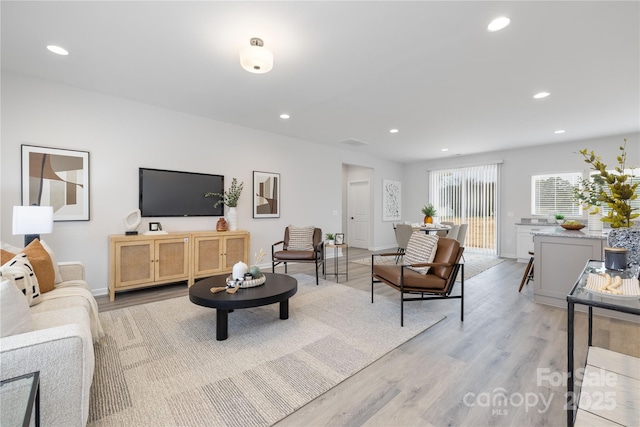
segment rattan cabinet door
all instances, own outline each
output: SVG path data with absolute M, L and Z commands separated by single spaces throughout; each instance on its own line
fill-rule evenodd
M 247 235 L 240 235 L 238 236 L 229 236 L 224 238 L 225 252 L 224 263 L 224 270 L 232 270 L 235 264 L 240 261 L 247 262 L 248 240 Z
M 122 242 L 115 243 L 115 288 L 127 287 L 149 282 L 153 281 L 154 277 L 154 244 L 153 240 L 144 240 L 146 241 Z
M 179 237 L 181 238 L 156 240 L 155 243 L 155 257 L 154 261 L 155 269 L 155 281 L 180 280 L 187 280 L 189 275 L 189 239 L 186 237 Z
M 195 247 L 194 254 L 194 275 L 197 277 L 220 274 L 223 270 L 222 268 L 223 244 L 223 237 L 217 237 L 207 236 L 205 237 L 196 237 L 194 240 Z

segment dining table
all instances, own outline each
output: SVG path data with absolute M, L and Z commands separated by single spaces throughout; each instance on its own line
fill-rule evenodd
M 448 232 L 451 228 L 451 227 L 444 225 L 423 225 L 416 228 L 418 229 L 418 230 L 426 233 L 427 234 L 431 234 L 435 233 L 439 231 L 444 231 Z

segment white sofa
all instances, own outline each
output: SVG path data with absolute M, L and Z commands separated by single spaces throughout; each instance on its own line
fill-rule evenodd
M 84 269 L 82 263 L 58 263 L 62 282 L 57 284 L 53 290 L 42 294 L 42 301 L 28 308 L 26 318 L 30 312 L 33 330 L 0 338 L 0 379 L 4 380 L 36 371 L 40 371 L 40 410 L 41 426 L 85 426 L 88 418 L 90 389 L 93 377 L 95 363 L 93 341 L 99 338 L 102 332 L 97 315 L 97 306 L 88 286 L 84 280 Z

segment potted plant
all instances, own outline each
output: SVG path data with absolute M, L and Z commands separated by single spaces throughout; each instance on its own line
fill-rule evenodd
M 563 214 L 557 213 L 555 216 L 556 221 L 558 224 L 562 224 L 564 222 L 565 216 Z
M 617 158 L 618 166 L 615 167 L 615 172 L 611 172 L 607 170 L 607 165 L 593 151 L 581 150 L 578 152 L 584 156 L 584 161 L 592 166 L 592 169 L 600 173 L 594 176 L 594 187 L 588 187 L 587 194 L 589 198 L 588 204 L 591 206 L 597 206 L 597 202 L 610 208 L 608 214 L 602 218 L 603 222 L 611 224 L 611 228 L 631 227 L 633 223 L 632 219 L 637 218 L 640 214 L 633 212 L 639 209 L 631 207 L 630 201 L 637 199 L 636 191 L 638 183 L 632 183 L 631 179 L 635 175 L 625 173 L 626 159 L 626 138 L 624 138 L 624 145 L 619 147 L 621 153 Z
M 434 206 L 431 203 L 426 205 L 421 209 L 421 212 L 425 215 L 424 222 L 426 224 L 434 223 L 433 222 L 433 217 L 436 216 L 437 212 Z
M 233 178 L 229 190 L 222 193 L 207 192 L 204 196 L 207 197 L 218 197 L 219 199 L 215 202 L 214 207 L 216 207 L 221 203 L 230 208 L 227 217 L 228 218 L 229 230 L 233 231 L 237 229 L 237 213 L 236 209 L 243 187 L 243 182 L 238 185 L 237 179 Z
M 334 243 L 335 236 L 334 233 L 327 233 L 325 234 L 326 244 L 331 245 L 335 244 Z
M 636 213 L 638 209 L 631 206 L 631 201 L 638 198 L 637 192 L 638 182 L 633 182 L 634 175 L 625 171 L 626 161 L 626 137 L 623 145 L 619 147 L 621 154 L 617 156 L 617 165 L 614 171 L 607 171 L 607 165 L 592 151 L 582 150 L 578 151 L 584 158 L 585 162 L 591 165 L 593 170 L 599 172 L 592 178 L 601 186 L 587 193 L 595 197 L 595 201 L 609 208 L 607 215 L 602 217 L 601 221 L 610 224 L 612 228 L 607 237 L 607 242 L 610 247 L 626 248 L 628 252 L 627 259 L 629 266 L 637 266 L 640 262 L 640 229 L 632 229 L 633 219 L 637 218 L 640 214 Z

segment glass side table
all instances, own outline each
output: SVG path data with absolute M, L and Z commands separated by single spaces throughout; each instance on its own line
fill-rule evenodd
M 605 270 L 604 261 L 594 260 L 589 260 L 586 264 L 577 281 L 566 297 L 568 306 L 567 319 L 568 324 L 567 335 L 568 354 L 567 377 L 567 427 L 573 427 L 576 417 L 581 390 L 576 393 L 574 390 L 576 374 L 574 363 L 574 326 L 575 304 L 588 306 L 588 345 L 590 350 L 592 346 L 593 312 L 593 307 L 619 312 L 640 315 L 640 295 L 636 298 L 613 296 L 601 296 L 585 289 L 589 273 L 606 273 L 612 276 L 619 276 L 625 279 L 637 277 L 639 270 L 633 269 L 622 271 Z M 640 370 L 640 365 L 632 356 L 618 355 L 624 358 L 630 358 L 632 366 L 636 365 Z M 589 362 L 590 351 L 589 351 L 587 361 Z M 603 349 L 598 349 L 601 353 Z
M 9 379 L 0 381 L 0 400 L 2 408 L 0 412 L 0 425 L 5 426 L 19 426 L 28 427 L 31 423 L 31 419 L 35 411 L 34 421 L 36 427 L 40 427 L 40 407 L 39 384 L 39 371 Z
M 348 244 L 344 243 L 342 244 L 325 244 L 325 260 L 327 259 L 326 255 L 326 251 L 330 248 L 334 248 L 334 269 L 333 273 L 327 272 L 327 275 L 331 276 L 331 275 L 335 276 L 336 282 L 339 282 L 339 276 L 344 275 L 348 281 Z M 339 271 L 340 264 L 339 259 L 339 250 L 342 249 L 346 259 L 346 264 L 344 273 Z

